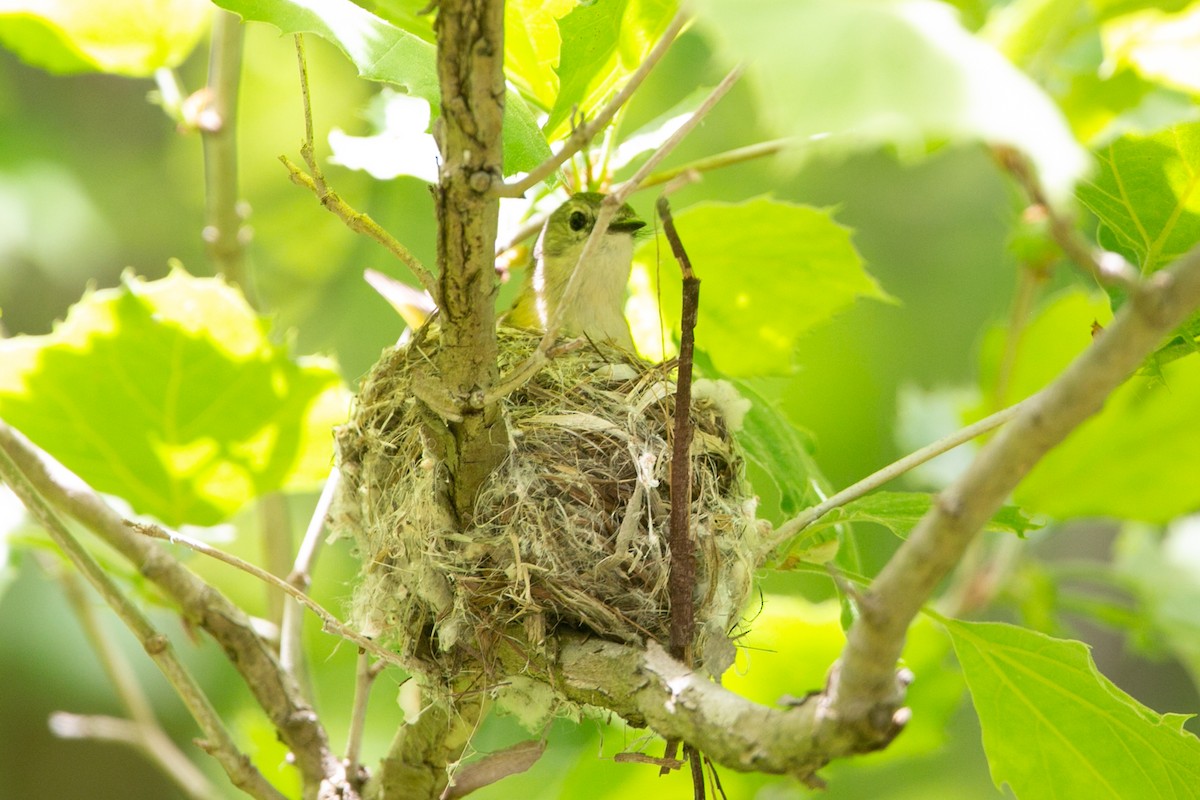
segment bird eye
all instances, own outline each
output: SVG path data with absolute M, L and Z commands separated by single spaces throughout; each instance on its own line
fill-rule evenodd
M 568 224 L 573 231 L 582 231 L 587 225 L 588 219 L 585 213 L 577 210 L 571 213 L 568 219 Z

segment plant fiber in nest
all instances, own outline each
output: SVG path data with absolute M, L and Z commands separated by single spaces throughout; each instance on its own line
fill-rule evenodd
M 668 373 L 611 347 L 589 343 L 555 359 L 499 405 L 508 431 L 508 455 L 479 489 L 472 526 L 459 531 L 448 496 L 449 476 L 437 454 L 445 423 L 412 393 L 411 384 L 430 374 L 439 342 L 436 329 L 419 334 L 410 346 L 388 349 L 364 379 L 351 420 L 336 433 L 342 483 L 333 516 L 336 532 L 354 539 L 363 569 L 353 597 L 353 619 L 360 629 L 396 647 L 414 672 L 445 688 L 465 674 L 482 673 L 494 680 L 498 644 L 552 650 L 552 638 L 561 625 L 625 643 L 668 640 L 669 480 L 675 384 Z M 733 661 L 730 640 L 750 590 L 758 543 L 753 502 L 721 402 L 706 397 L 701 380 L 693 404 L 691 528 L 697 563 L 695 660 L 717 676 Z M 521 363 L 535 349 L 539 334 L 501 328 L 499 337 L 501 373 Z

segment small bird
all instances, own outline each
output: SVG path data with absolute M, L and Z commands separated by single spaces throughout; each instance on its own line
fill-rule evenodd
M 560 333 L 567 336 L 586 336 L 595 341 L 605 341 L 634 353 L 634 345 L 624 313 L 625 291 L 632 265 L 633 233 L 646 225 L 629 204 L 624 204 L 616 212 L 602 238 L 585 263 L 579 264 L 573 299 L 562 309 Z M 592 192 L 575 193 L 551 214 L 535 246 L 533 263 L 527 274 L 519 296 L 502 322 L 513 327 L 545 330 L 562 304 L 564 292 L 599 214 L 604 194 Z

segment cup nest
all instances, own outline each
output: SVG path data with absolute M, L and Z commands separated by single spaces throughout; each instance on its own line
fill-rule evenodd
M 350 421 L 337 430 L 338 465 L 343 478 L 332 516 L 336 532 L 353 539 L 363 568 L 353 595 L 353 621 L 365 632 L 395 647 L 411 669 L 433 686 L 448 688 L 466 673 L 501 681 L 496 653 L 499 644 L 552 652 L 553 636 L 565 628 L 621 642 L 667 641 L 670 610 L 668 591 L 671 445 L 676 388 L 670 372 L 603 344 L 586 343 L 552 361 L 498 407 L 507 431 L 507 456 L 479 489 L 470 526 L 460 529 L 448 498 L 449 475 L 436 443 L 445 423 L 410 389 L 436 363 L 437 329 L 420 334 L 410 346 L 387 349 L 364 380 Z M 724 396 L 732 388 L 698 380 L 692 406 L 690 523 L 696 558 L 694 660 L 716 676 L 732 663 L 732 645 L 751 586 L 760 537 L 742 457 L 729 429 L 739 423 Z M 539 335 L 503 328 L 499 332 L 501 373 L 519 365 L 536 347 Z

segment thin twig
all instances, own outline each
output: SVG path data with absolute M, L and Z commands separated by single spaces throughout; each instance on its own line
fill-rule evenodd
M 177 656 L 168 638 L 160 633 L 136 605 L 128 599 L 114 581 L 70 532 L 63 521 L 26 476 L 5 448 L 0 447 L 0 475 L 46 531 L 55 544 L 89 582 L 135 636 L 172 686 L 202 730 L 206 739 L 205 748 L 221 765 L 232 782 L 252 797 L 273 800 L 283 800 L 283 796 L 263 776 L 239 749 L 203 690 Z
M 675 226 L 666 193 L 657 200 L 657 211 L 663 223 L 663 230 L 682 273 L 682 292 L 681 333 L 676 382 L 675 415 L 673 428 L 670 488 L 671 505 L 669 521 L 670 566 L 668 576 L 668 590 L 670 601 L 670 653 L 686 665 L 692 665 L 691 648 L 695 628 L 694 589 L 696 584 L 695 557 L 690 529 L 691 479 L 690 447 L 693 434 L 690 418 L 694 336 L 698 312 L 700 284 Z
M 50 462 L 49 457 L 0 420 L 0 448 L 14 461 L 39 494 L 76 519 L 129 561 L 137 571 L 159 587 L 177 605 L 185 618 L 212 636 L 225 652 L 291 753 L 306 790 L 323 786 L 340 793 L 344 800 L 357 799 L 358 791 L 346 781 L 343 765 L 330 748 L 326 732 L 320 720 L 279 665 L 272 648 L 259 636 L 245 614 L 217 589 L 198 578 L 161 545 L 133 532 L 122 518 L 97 493 L 78 478 Z
M 417 257 L 369 216 L 356 210 L 328 187 L 315 155 L 315 148 L 310 94 L 302 34 L 295 35 L 305 122 L 305 139 L 301 146 L 301 154 L 312 175 L 303 171 L 285 156 L 278 157 L 286 167 L 293 182 L 307 189 L 315 195 L 323 207 L 336 215 L 351 231 L 368 236 L 383 246 L 407 267 L 436 302 L 440 296 L 437 280 L 433 274 Z
M 829 512 L 863 496 L 928 461 L 1004 424 L 1019 414 L 1035 398 L 1031 397 L 982 419 L 909 454 L 831 496 L 817 505 L 807 509 L 775 530 L 766 543 L 764 552 L 769 552 L 782 545 Z
M 653 68 L 661 59 L 688 21 L 686 14 L 680 13 L 673 20 L 639 66 L 630 76 L 624 87 L 599 112 L 594 118 L 576 129 L 555 155 L 535 168 L 523 178 L 513 183 L 500 185 L 495 191 L 499 197 L 521 197 L 528 190 L 547 178 L 583 147 L 612 120 L 613 116 L 625 105 Z
M 739 64 L 733 68 L 709 94 L 686 121 L 656 150 L 652 154 L 633 176 L 613 189 L 611 195 L 616 197 L 615 203 L 623 203 L 632 192 L 638 189 L 652 172 L 707 115 L 712 109 L 729 91 L 741 76 L 743 69 Z
M 1120 288 L 1127 293 L 1136 291 L 1139 276 L 1138 271 L 1119 254 L 1096 247 L 1076 230 L 1071 220 L 1058 211 L 1048 199 L 1029 158 L 1015 148 L 1004 146 L 993 147 L 993 152 L 1001 166 L 1013 176 L 1022 187 L 1032 203 L 1044 210 L 1048 221 L 1051 235 L 1067 257 L 1090 274 L 1102 284 Z
M 356 675 L 351 717 L 347 738 L 345 757 L 348 773 L 352 776 L 361 773 L 361 748 L 365 728 L 371 688 L 375 679 L 381 671 L 385 662 L 379 661 L 372 663 L 368 654 L 360 651 L 356 661 Z
M 209 256 L 219 274 L 240 287 L 249 298 L 251 293 L 245 267 L 245 240 L 244 221 L 239 202 L 236 125 L 239 87 L 244 43 L 244 27 L 241 19 L 233 13 L 218 9 L 213 26 L 206 100 L 207 104 L 205 119 L 210 121 L 200 127 L 203 139 L 205 178 L 206 224 L 203 233 Z
M 99 715 L 82 715 L 65 712 L 54 712 L 49 719 L 50 731 L 60 738 L 115 742 L 133 747 L 158 767 L 190 800 L 220 800 L 224 795 L 195 764 L 184 755 L 170 738 L 156 723 L 150 726 L 131 720 Z
M 343 623 L 334 615 L 306 594 L 282 579 L 246 561 L 200 541 L 176 532 L 169 531 L 156 524 L 129 521 L 127 525 L 139 533 L 152 538 L 180 544 L 194 551 L 223 562 L 253 576 L 259 580 L 277 587 L 298 601 L 321 619 L 325 631 L 341 637 L 395 666 L 404 666 L 397 655 L 381 647 Z
M 776 154 L 800 142 L 798 138 L 790 137 L 752 144 L 695 160 L 686 164 L 648 175 L 639 188 L 644 189 L 666 183 L 678 176 L 690 172 L 703 173 Z
M 129 738 L 111 737 L 115 740 L 125 741 L 135 746 L 187 795 L 192 798 L 216 798 L 221 795 L 208 778 L 179 748 L 161 727 L 149 700 L 128 660 L 102 627 L 77 572 L 61 567 L 61 563 L 44 557 L 43 569 L 54 575 L 62 587 L 67 600 L 98 660 L 116 691 L 118 699 L 131 719 L 113 721 L 123 723 L 121 729 Z M 55 719 L 83 721 L 95 719 L 60 712 L 52 717 L 51 727 L 60 736 L 70 735 L 64 731 L 84 732 L 90 729 L 84 721 L 74 727 L 56 725 Z
M 326 480 L 287 578 L 289 585 L 306 594 L 311 584 L 312 570 L 323 539 L 322 535 L 327 517 L 340 481 L 340 471 L 334 468 Z M 296 601 L 285 601 L 280 627 L 280 661 L 283 668 L 295 677 L 308 698 L 312 699 L 312 688 L 310 684 L 303 644 L 303 607 Z

